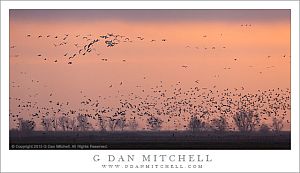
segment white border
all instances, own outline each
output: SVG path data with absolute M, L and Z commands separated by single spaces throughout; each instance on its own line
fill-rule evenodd
M 74 2 L 66 1 L 47 1 L 43 2 L 37 1 L 5 1 L 1 3 L 1 95 L 1 171 L 6 172 L 43 172 L 41 171 L 54 172 L 56 171 L 63 172 L 67 171 L 72 172 L 111 172 L 115 171 L 138 172 L 146 171 L 175 172 L 215 172 L 219 171 L 228 172 L 240 172 L 244 171 L 251 172 L 298 172 L 299 170 L 299 3 L 295 1 L 261 1 L 216 1 L 210 2 L 184 1 L 164 1 L 160 2 L 156 1 L 114 1 L 110 2 L 106 1 L 99 2 L 95 1 Z M 8 151 L 9 134 L 8 132 L 9 126 L 9 56 L 9 9 L 27 9 L 93 9 L 97 8 L 102 9 L 187 9 L 287 9 L 291 9 L 292 14 L 291 23 L 292 28 L 291 45 L 291 53 L 292 61 L 291 74 L 292 84 L 291 88 L 292 96 L 292 109 L 291 114 L 292 124 L 291 128 L 292 134 L 292 150 L 272 151 L 263 151 L 253 150 L 249 151 L 213 150 L 170 150 L 155 150 L 137 151 L 123 150 L 95 151 L 91 150 L 85 151 Z M 102 155 L 109 154 L 151 154 L 155 153 L 160 154 L 209 154 L 214 161 L 210 163 L 204 163 L 202 169 L 128 169 L 123 170 L 117 169 L 102 169 L 99 163 L 92 162 L 93 155 L 98 154 Z

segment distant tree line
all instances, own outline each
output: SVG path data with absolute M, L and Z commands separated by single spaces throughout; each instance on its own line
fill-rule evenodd
M 274 132 L 278 132 L 282 131 L 283 127 L 283 123 L 282 119 L 274 118 L 273 119 L 271 127 L 266 124 L 260 124 L 261 119 L 260 119 L 258 114 L 253 111 L 240 110 L 233 116 L 234 124 L 237 128 L 238 131 L 243 132 L 250 132 L 254 131 L 265 132 L 263 133 L 269 132 L 272 130 Z M 207 123 L 205 122 L 200 118 L 196 116 L 191 116 L 188 126 L 189 128 L 192 132 L 201 131 L 214 131 L 221 132 L 228 131 L 229 124 L 228 123 L 224 116 L 220 116 L 219 118 L 215 118 L 211 120 L 211 123 Z
M 265 133 L 271 131 L 278 132 L 282 131 L 283 127 L 283 123 L 282 119 L 274 118 L 272 120 L 272 125 L 268 126 L 267 124 L 260 124 L 261 120 L 259 116 L 255 111 L 242 109 L 236 113 L 233 117 L 233 121 L 238 131 L 242 132 L 246 132 L 259 131 Z M 71 118 L 67 116 L 63 115 L 57 118 L 53 117 L 44 117 L 41 122 L 44 131 L 84 131 L 95 130 L 91 123 L 89 121 L 87 116 L 82 114 L 78 114 L 76 118 L 75 117 Z M 189 130 L 193 133 L 197 132 L 210 131 L 222 132 L 229 131 L 229 124 L 227 120 L 224 116 L 220 116 L 212 119 L 209 123 L 204 120 L 204 116 L 200 116 L 192 115 L 187 126 L 187 130 Z M 136 131 L 139 126 L 138 122 L 134 119 L 127 120 L 125 117 L 125 113 L 123 113 L 121 117 L 117 118 L 105 118 L 99 115 L 97 120 L 99 131 L 112 131 L 112 132 L 117 130 L 122 131 L 126 128 L 129 130 Z M 150 115 L 146 122 L 146 125 L 150 130 L 157 131 L 161 129 L 163 122 L 159 117 L 155 117 L 154 115 Z M 32 120 L 25 120 L 19 117 L 18 130 L 24 132 L 30 132 L 34 130 L 37 124 Z

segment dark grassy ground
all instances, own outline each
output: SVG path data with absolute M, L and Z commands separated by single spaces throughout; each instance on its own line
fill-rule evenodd
M 194 133 L 187 131 L 179 131 L 175 132 L 171 131 L 149 132 L 142 131 L 132 132 L 98 132 L 94 131 L 84 132 L 52 132 L 36 131 L 29 133 L 21 133 L 17 131 L 10 131 L 10 149 L 89 149 L 166 149 L 200 149 L 223 150 L 227 149 L 234 150 L 247 150 L 251 149 L 260 150 L 274 150 L 281 149 L 286 150 L 291 149 L 291 141 L 290 132 L 273 133 L 273 132 L 266 133 L 250 132 L 252 133 L 229 132 L 220 133 L 214 132 L 200 132 Z

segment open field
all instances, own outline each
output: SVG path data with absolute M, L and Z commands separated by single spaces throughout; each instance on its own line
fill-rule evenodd
M 68 131 L 64 132 L 53 132 L 36 131 L 26 134 L 15 131 L 10 131 L 10 149 L 196 149 L 223 150 L 227 149 L 234 150 L 248 150 L 252 149 L 259 150 L 270 150 L 285 149 L 283 150 L 291 149 L 291 136 L 290 132 L 271 133 L 273 132 L 263 133 L 254 132 L 250 133 L 230 132 L 219 133 L 213 132 L 192 133 L 188 131 L 176 131 L 178 132 L 170 131 L 148 132 L 143 131 L 131 132 L 127 131 L 121 132 L 122 131 L 114 132 L 98 132 L 94 131 L 82 132 L 72 132 Z M 27 144 L 35 145 L 28 148 L 25 148 Z M 17 144 L 19 148 L 16 147 Z

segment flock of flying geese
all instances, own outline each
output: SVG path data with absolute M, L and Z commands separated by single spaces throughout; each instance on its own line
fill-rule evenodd
M 101 35 L 94 38 L 92 34 L 84 35 L 75 35 L 75 38 L 81 38 L 84 42 L 83 46 L 78 44 L 80 43 L 74 43 L 74 46 L 79 49 L 78 50 L 74 52 L 70 53 L 69 51 L 62 56 L 68 58 L 68 64 L 73 64 L 73 59 L 78 57 L 81 56 L 85 56 L 93 51 L 97 52 L 96 51 L 95 45 L 98 45 L 103 42 L 106 47 L 113 47 L 121 43 L 131 43 L 134 41 L 138 40 L 142 41 L 146 38 L 140 36 L 136 37 L 136 40 L 130 38 L 122 35 L 111 33 L 106 33 L 108 34 Z M 28 38 L 49 39 L 54 38 L 56 42 L 57 43 L 53 43 L 54 47 L 58 47 L 63 46 L 70 44 L 68 41 L 72 35 L 68 34 L 64 34 L 63 36 L 59 36 L 55 35 L 56 36 L 48 35 L 42 35 L 34 36 L 31 34 L 27 34 L 26 37 Z M 168 40 L 164 38 L 163 38 L 159 40 L 153 39 L 151 39 L 150 42 L 156 42 L 158 41 L 165 42 Z M 47 61 L 47 55 L 37 54 L 38 57 L 43 57 L 43 60 Z M 104 61 L 108 61 L 107 57 L 100 60 Z M 54 61 L 56 64 L 58 61 L 56 58 Z M 15 48 L 16 46 L 14 45 L 9 48 Z M 95 53 L 99 56 L 101 54 L 99 53 Z M 122 61 L 126 62 L 126 59 Z
M 181 81 L 173 85 L 164 85 L 164 82 L 151 88 L 137 87 L 134 92 L 105 97 L 101 96 L 93 97 L 89 97 L 80 91 L 81 96 L 80 107 L 72 105 L 72 101 L 64 101 L 56 100 L 53 93 L 49 93 L 49 99 L 47 105 L 41 105 L 38 101 L 34 99 L 38 95 L 32 95 L 32 101 L 25 100 L 19 97 L 10 97 L 10 102 L 17 106 L 17 112 L 10 112 L 11 121 L 18 124 L 18 119 L 25 114 L 30 115 L 31 121 L 42 123 L 46 120 L 55 122 L 63 116 L 67 124 L 73 121 L 77 115 L 82 115 L 87 118 L 86 123 L 94 130 L 100 128 L 100 122 L 102 123 L 101 127 L 111 131 L 109 124 L 113 123 L 116 127 L 121 121 L 128 123 L 137 122 L 141 130 L 152 130 L 152 123 L 148 123 L 149 119 L 157 118 L 163 126 L 173 127 L 174 130 L 182 130 L 187 129 L 192 116 L 196 116 L 208 125 L 217 118 L 225 117 L 229 124 L 228 129 L 233 131 L 237 130 L 234 124 L 233 116 L 240 110 L 253 110 L 258 114 L 261 121 L 270 121 L 274 118 L 283 121 L 287 124 L 290 123 L 288 117 L 290 110 L 290 92 L 289 88 L 283 89 L 280 88 L 264 90 L 258 90 L 254 93 L 246 92 L 244 88 L 235 88 L 231 90 L 227 88 L 223 90 L 217 89 L 216 85 L 210 88 L 202 88 L 195 82 L 195 86 L 185 90 Z M 113 100 L 115 105 L 108 105 L 105 103 Z M 69 131 L 76 127 L 67 126 Z
M 72 101 L 61 101 L 54 98 L 55 93 L 49 93 L 48 102 L 46 105 L 41 105 L 37 100 L 38 94 L 30 94 L 30 101 L 20 97 L 10 97 L 10 103 L 14 103 L 17 107 L 14 111 L 10 110 L 10 118 L 12 122 L 18 124 L 18 120 L 25 114 L 30 115 L 30 120 L 45 126 L 46 120 L 50 120 L 54 123 L 61 117 L 65 117 L 66 123 L 74 122 L 74 118 L 79 115 L 84 116 L 91 129 L 101 128 L 109 129 L 109 124 L 117 125 L 121 120 L 127 123 L 131 122 L 136 122 L 140 125 L 139 129 L 144 130 L 151 130 L 152 126 L 149 120 L 155 118 L 165 127 L 172 127 L 176 130 L 189 129 L 188 124 L 192 116 L 197 116 L 209 125 L 216 118 L 221 117 L 225 117 L 229 124 L 228 130 L 237 130 L 234 124 L 233 116 L 240 110 L 253 110 L 258 113 L 262 121 L 268 121 L 274 118 L 283 120 L 287 123 L 290 123 L 287 117 L 290 112 L 290 92 L 289 88 L 273 88 L 266 90 L 258 90 L 254 93 L 246 92 L 244 87 L 231 89 L 218 89 L 215 85 L 210 88 L 205 88 L 201 87 L 201 81 L 196 80 L 193 87 L 184 90 L 184 85 L 180 81 L 170 86 L 161 81 L 160 84 L 149 88 L 137 85 L 133 92 L 113 95 L 106 97 L 101 96 L 93 97 L 89 97 L 80 91 L 81 96 L 80 107 L 72 106 Z M 75 38 L 80 38 L 84 40 L 84 44 L 74 43 L 70 43 L 71 34 L 64 34 L 63 36 L 53 35 L 37 35 L 27 34 L 26 38 L 45 39 L 54 39 L 56 43 L 52 44 L 55 48 L 71 44 L 77 49 L 73 52 L 67 52 L 61 56 L 67 60 L 67 64 L 71 65 L 76 58 L 82 57 L 94 52 L 98 55 L 100 54 L 95 47 L 101 43 L 108 48 L 114 47 L 122 43 L 131 43 L 135 41 L 146 41 L 145 37 L 139 36 L 133 39 L 122 35 L 110 33 L 95 37 L 91 34 L 85 35 L 75 35 Z M 45 62 L 51 60 L 45 55 L 40 53 L 36 56 Z M 160 39 L 151 39 L 147 42 L 167 42 L 166 38 Z M 115 99 L 115 105 L 108 106 L 104 104 L 110 99 Z M 23 87 L 15 82 L 11 82 L 10 86 L 20 88 Z M 251 24 L 242 24 L 241 27 L 251 27 Z M 39 83 L 39 80 L 32 80 L 32 85 Z M 74 130 L 75 126 L 67 126 L 67 129 Z M 60 59 L 56 59 L 52 61 L 57 64 Z M 101 58 L 102 61 L 108 61 L 108 58 Z M 182 65 L 181 68 L 188 68 L 188 65 Z M 232 67 L 224 67 L 226 71 Z M 238 61 L 238 58 L 233 58 L 233 61 Z M 218 47 L 211 47 L 212 51 Z M 28 72 L 21 72 L 25 76 Z M 193 48 L 189 45 L 184 48 Z M 226 49 L 226 46 L 222 46 L 221 49 Z M 209 36 L 203 35 L 203 39 Z M 15 45 L 9 47 L 15 49 Z M 283 54 L 283 59 L 287 56 Z M 124 82 L 120 82 L 121 87 Z M 109 88 L 114 87 L 110 84 Z M 127 62 L 124 58 L 122 61 Z M 206 50 L 209 48 L 202 48 Z M 199 49 L 199 47 L 194 48 Z

